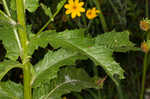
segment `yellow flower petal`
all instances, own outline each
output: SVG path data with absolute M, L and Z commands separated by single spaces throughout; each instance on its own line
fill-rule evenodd
M 79 0 L 75 0 L 75 4 L 79 4 Z
M 96 10 L 96 13 L 100 13 L 100 11 L 98 10 Z
M 81 15 L 79 11 L 77 14 L 77 16 L 79 16 L 80 18 Z
M 91 9 L 94 11 L 97 9 L 95 7 Z
M 69 14 L 71 13 L 71 10 L 65 10 L 67 11 L 64 13 Z
M 84 8 L 80 8 L 79 11 L 81 12 L 85 12 L 85 9 Z
M 71 5 L 67 4 L 63 6 L 67 9 L 71 7 L 69 6 Z
M 82 6 L 84 5 L 84 2 L 79 2 L 79 0 L 68 0 L 68 4 L 64 4 L 66 5 L 64 7 L 67 9 L 65 13 L 67 14 L 71 14 L 71 17 L 74 18 L 77 16 L 81 16 L 81 12 L 85 12 L 85 10 Z
M 98 12 L 99 14 L 99 10 L 96 10 L 95 6 L 94 8 L 87 10 L 86 15 L 88 19 L 94 19 L 97 15 Z
M 76 17 L 76 13 L 72 13 L 71 16 L 73 19 Z
M 84 4 L 84 2 L 80 2 L 79 5 L 79 6 L 83 6 Z
M 69 5 L 70 4 L 73 4 L 73 0 L 68 0 Z

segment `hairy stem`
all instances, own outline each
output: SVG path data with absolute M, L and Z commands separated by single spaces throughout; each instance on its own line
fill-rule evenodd
M 27 52 L 28 48 L 27 41 L 28 43 L 27 39 L 26 26 L 25 17 L 24 2 L 23 0 L 16 0 L 17 9 L 17 13 L 18 23 L 23 27 L 19 28 L 18 28 L 20 40 L 21 42 L 21 48 L 22 46 L 21 53 L 21 58 L 24 66 L 23 70 L 24 76 L 24 99 L 29 99 L 33 98 L 31 97 L 31 93 L 30 78 L 31 74 L 30 71 L 30 67 L 28 59 L 28 54 Z

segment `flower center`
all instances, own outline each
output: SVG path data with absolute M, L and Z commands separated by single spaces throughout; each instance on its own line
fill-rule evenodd
M 88 15 L 92 15 L 92 14 L 91 10 L 89 13 L 88 11 Z
M 74 9 L 72 10 L 76 10 L 77 8 L 77 6 L 75 4 L 72 8 Z

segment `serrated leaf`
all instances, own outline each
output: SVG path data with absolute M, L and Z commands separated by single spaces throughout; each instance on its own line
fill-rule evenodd
M 101 66 L 111 78 L 116 84 L 118 84 L 117 81 L 119 77 L 120 80 L 124 78 L 123 72 L 124 74 L 124 70 L 119 66 L 119 64 L 114 61 L 112 56 L 113 52 L 113 50 L 105 47 L 105 46 L 100 45 L 96 45 L 92 39 L 93 38 L 85 37 L 84 36 L 84 30 L 82 29 L 78 30 L 68 30 L 57 34 L 57 36 L 50 38 L 51 40 L 51 42 L 50 42 L 53 47 L 60 47 L 69 48 L 77 51 L 85 55 L 90 58 L 97 64 Z M 117 75 L 118 77 L 118 78 L 115 78 L 114 75 Z
M 96 37 L 95 39 L 96 45 L 104 46 L 111 49 L 116 52 L 125 52 L 131 50 L 137 50 L 139 49 L 135 48 L 133 43 L 131 41 L 130 43 L 129 37 L 129 33 L 128 31 L 118 32 L 113 31 L 111 32 L 105 33 Z
M 91 46 L 93 47 L 83 49 L 84 53 L 90 57 L 88 58 L 91 58 L 96 64 L 101 66 L 110 77 L 118 86 L 118 80 L 120 79 L 124 79 L 124 71 L 120 66 L 113 58 L 112 56 L 113 52 L 111 49 L 106 48 L 102 46 Z M 118 77 L 115 77 L 116 76 Z
M 33 92 L 33 99 L 61 99 L 61 96 L 65 94 L 67 94 L 73 91 L 78 92 L 79 92 L 83 89 L 88 88 L 97 88 L 97 86 L 94 80 L 92 79 L 94 78 L 89 77 L 87 73 L 82 69 L 78 68 L 71 67 L 67 68 L 64 68 L 61 70 L 60 71 L 57 78 L 52 80 L 53 81 L 48 81 L 45 83 L 44 83 L 39 87 L 34 89 Z
M 54 52 L 50 51 L 45 55 L 44 59 L 37 64 L 35 66 L 35 71 L 36 73 L 32 80 L 33 86 L 34 87 L 38 86 L 42 81 L 46 80 L 50 79 L 49 80 L 57 77 L 57 72 L 58 72 L 60 67 L 66 65 L 72 65 L 74 64 L 76 59 L 84 58 L 84 57 L 80 55 L 76 52 L 72 52 L 67 50 L 67 51 L 63 49 L 59 49 L 59 50 Z
M 3 42 L 5 49 L 6 47 L 7 52 L 6 57 L 10 58 L 12 60 L 16 60 L 20 54 L 20 52 L 16 37 L 15 32 L 14 34 L 13 27 L 9 24 L 5 24 L 7 23 L 3 24 L 0 24 L 0 40 L 2 40 L 2 44 Z
M 50 8 L 45 5 L 41 3 L 42 4 L 40 4 L 42 8 L 47 16 L 52 17 L 52 13 Z
M 6 61 L 0 62 L 0 80 L 4 77 L 7 72 L 14 68 L 22 68 L 23 67 L 19 62 L 8 60 L 4 60 Z
M 21 84 L 17 84 L 11 81 L 6 81 L 8 82 L 0 82 L 0 99 L 23 99 L 23 86 Z
M 43 47 L 43 48 L 47 46 L 47 45 L 50 41 L 51 35 L 55 34 L 57 32 L 54 30 L 48 30 L 50 31 L 46 31 L 39 34 L 41 35 L 36 36 L 36 35 L 31 37 L 33 38 L 31 40 L 30 38 L 29 45 L 29 53 L 28 51 L 29 55 L 32 55 L 34 51 L 35 50 L 39 48 L 37 47 Z M 33 34 L 29 34 L 31 35 Z

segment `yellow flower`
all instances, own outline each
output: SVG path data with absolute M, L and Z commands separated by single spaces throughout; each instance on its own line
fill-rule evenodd
M 67 3 L 64 7 L 67 9 L 65 13 L 67 14 L 71 14 L 71 16 L 73 19 L 77 16 L 79 16 L 80 18 L 81 14 L 79 13 L 84 12 L 85 12 L 85 10 L 82 6 L 84 5 L 84 2 L 79 2 L 79 0 L 68 0 L 68 5 Z
M 86 14 L 87 18 L 91 20 L 92 19 L 94 19 L 97 15 L 97 13 L 101 12 L 98 10 L 96 10 L 95 6 L 94 8 L 87 10 Z
M 145 31 L 148 31 L 150 28 L 150 20 L 146 19 L 141 21 L 140 22 L 140 28 Z

